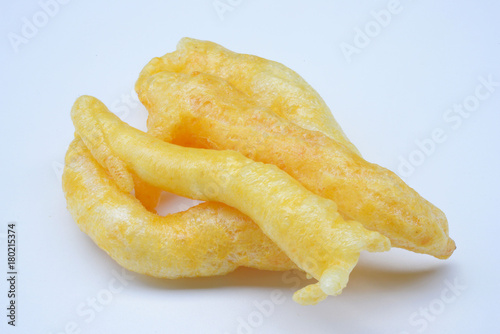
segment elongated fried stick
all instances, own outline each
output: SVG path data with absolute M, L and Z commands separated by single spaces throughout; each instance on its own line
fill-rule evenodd
M 445 215 L 437 208 L 423 198 L 392 172 L 375 164 L 369 163 L 340 143 L 319 132 L 306 130 L 262 107 L 259 101 L 247 96 L 223 79 L 208 74 L 196 72 L 189 74 L 169 72 L 160 72 L 143 81 L 138 90 L 140 99 L 147 105 L 149 113 L 148 124 L 149 132 L 158 138 L 185 146 L 207 148 L 222 150 L 227 149 L 236 150 L 257 161 L 276 165 L 287 172 L 314 193 L 333 200 L 338 204 L 339 212 L 347 219 L 353 219 L 360 222 L 368 229 L 377 231 L 390 238 L 392 245 L 421 253 L 429 254 L 441 259 L 448 258 L 456 248 L 454 242 L 448 235 L 448 225 Z
M 93 157 L 80 138 L 76 138 L 70 145 L 66 155 L 66 161 L 63 176 L 63 187 L 69 211 L 81 229 L 91 237 L 94 242 L 122 266 L 133 271 L 157 277 L 172 278 L 202 276 L 223 275 L 241 266 L 267 270 L 286 270 L 297 267 L 260 229 L 251 219 L 232 208 L 221 203 L 202 203 L 184 212 L 168 215 L 164 217 L 148 212 L 133 195 L 122 191 L 106 171 Z
M 336 204 L 332 201 L 313 194 L 307 190 L 298 182 L 276 166 L 255 162 L 234 151 L 221 151 L 187 148 L 164 142 L 127 125 L 114 115 L 97 99 L 83 95 L 74 104 L 71 114 L 77 132 L 91 152 L 107 152 L 108 157 L 100 156 L 97 160 L 108 162 L 105 165 L 118 184 L 124 179 L 123 174 L 130 170 L 150 184 L 170 192 L 191 198 L 222 202 L 237 209 L 251 218 L 272 241 L 276 243 L 297 266 L 320 282 L 296 292 L 293 299 L 304 304 L 314 303 L 330 295 L 338 295 L 347 283 L 349 274 L 357 262 L 361 250 L 384 251 L 390 248 L 389 240 L 376 232 L 366 230 L 362 225 L 354 221 L 346 221 L 338 214 Z M 222 170 L 229 182 L 215 191 L 208 191 L 207 187 Z

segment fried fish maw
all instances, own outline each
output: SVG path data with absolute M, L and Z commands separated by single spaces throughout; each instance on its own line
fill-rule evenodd
M 236 53 L 210 41 L 203 41 L 190 38 L 184 38 L 179 41 L 176 51 L 150 61 L 142 70 L 136 85 L 136 91 L 140 95 L 140 90 L 143 84 L 150 76 L 161 71 L 185 73 L 196 71 L 209 73 L 223 78 L 242 91 L 259 101 L 261 106 L 286 119 L 304 128 L 319 131 L 343 144 L 356 154 L 360 154 L 356 147 L 350 142 L 333 116 L 329 108 L 319 94 L 297 73 L 280 63 L 252 55 Z M 159 198 L 158 190 L 139 179 L 136 179 L 136 197 L 152 212 L 157 205 Z M 148 101 L 142 101 L 146 106 Z
M 159 72 L 142 83 L 139 96 L 149 110 L 148 131 L 156 137 L 185 146 L 226 150 L 235 150 L 254 160 L 278 166 L 304 185 L 310 191 L 336 202 L 340 213 L 347 219 L 359 221 L 368 229 L 380 232 L 391 240 L 392 246 L 404 248 L 415 252 L 429 254 L 441 259 L 449 258 L 455 248 L 454 242 L 448 235 L 448 224 L 444 213 L 422 197 L 391 171 L 366 161 L 343 145 L 319 132 L 305 129 L 276 115 L 223 79 L 204 73 L 194 72 L 190 74 L 167 72 Z
M 106 145 L 106 150 L 93 147 L 90 151 L 106 151 L 121 160 L 127 168 L 149 184 L 179 195 L 195 199 L 222 202 L 249 216 L 274 243 L 300 268 L 319 281 L 316 288 L 306 287 L 295 294 L 295 301 L 305 304 L 315 303 L 329 295 L 338 295 L 346 285 L 351 271 L 357 263 L 361 250 L 384 251 L 390 248 L 389 240 L 377 232 L 367 230 L 360 224 L 354 221 L 345 221 L 339 213 L 334 202 L 311 193 L 298 182 L 276 166 L 253 161 L 234 151 L 222 151 L 188 148 L 168 143 L 129 126 L 114 115 L 98 100 L 89 96 L 81 96 L 74 104 L 71 114 L 76 131 L 87 147 L 95 145 Z M 225 182 L 213 182 L 220 179 Z
M 258 101 L 260 106 L 268 109 L 277 115 L 283 117 L 305 129 L 319 131 L 343 144 L 352 151 L 359 154 L 357 148 L 350 142 L 333 116 L 329 108 L 319 94 L 298 74 L 283 64 L 252 55 L 236 53 L 210 41 L 203 41 L 190 38 L 182 38 L 178 43 L 176 51 L 157 58 L 153 58 L 142 70 L 136 84 L 136 91 L 140 95 L 145 81 L 154 74 L 164 71 L 180 73 L 202 72 L 221 77 L 239 90 Z
M 70 213 L 79 226 L 98 246 L 104 250 L 116 261 L 128 270 L 157 277 L 170 278 L 209 276 L 226 274 L 241 266 L 267 270 L 286 270 L 297 267 L 269 238 L 264 235 L 258 226 L 246 216 L 236 210 L 221 203 L 203 203 L 186 211 L 161 217 L 146 210 L 134 196 L 121 190 L 104 168 L 96 161 L 80 139 L 76 138 L 68 148 L 63 175 L 63 188 Z

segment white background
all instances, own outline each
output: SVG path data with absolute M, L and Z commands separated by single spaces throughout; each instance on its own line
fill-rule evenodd
M 430 333 L 498 333 L 499 287 L 498 237 L 500 232 L 497 210 L 499 203 L 500 86 L 491 88 L 492 92 L 465 118 L 457 119 L 457 114 L 447 114 L 450 107 L 472 101 L 481 77 L 500 83 L 500 5 L 499 1 L 403 0 L 384 28 L 377 24 L 372 13 L 388 8 L 389 1 L 310 1 L 220 0 L 232 9 L 217 13 L 213 0 L 187 1 L 74 1 L 53 7 L 50 18 L 38 1 L 2 1 L 0 8 L 1 101 L 0 284 L 0 333 Z M 63 158 L 74 131 L 68 112 L 79 94 L 95 95 L 130 124 L 145 130 L 146 110 L 131 100 L 133 85 L 142 67 L 153 57 L 172 51 L 182 36 L 211 40 L 235 51 L 254 54 L 283 63 L 303 76 L 325 99 L 339 123 L 367 159 L 400 173 L 400 159 L 414 159 L 414 170 L 404 180 L 448 214 L 450 233 L 459 248 L 446 262 L 396 249 L 386 254 L 363 254 L 342 296 L 332 297 L 316 306 L 303 307 L 294 303 L 291 298 L 297 275 L 241 269 L 224 277 L 167 281 L 129 273 L 121 290 L 110 295 L 109 284 L 122 269 L 81 232 L 67 211 L 60 181 Z M 6 235 L 8 222 L 16 222 L 18 243 L 17 327 L 7 326 Z M 428 155 L 418 151 L 417 142 L 427 141 L 436 129 L 441 129 L 446 139 L 429 147 Z M 371 28 L 369 42 L 356 39 L 358 29 Z M 165 210 L 184 210 L 188 201 L 177 200 Z M 347 58 L 340 46 L 359 46 L 356 53 Z M 100 298 L 106 303 L 91 311 L 91 300 Z M 279 302 L 270 306 L 272 293 L 282 293 Z M 25 27 L 36 22 L 37 32 Z M 263 312 L 256 304 L 268 307 Z

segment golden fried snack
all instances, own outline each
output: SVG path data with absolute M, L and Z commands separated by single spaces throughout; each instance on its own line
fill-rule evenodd
M 203 203 L 184 212 L 168 215 L 164 217 L 148 212 L 134 196 L 121 190 L 107 172 L 93 157 L 80 138 L 76 138 L 71 144 L 67 152 L 63 178 L 63 187 L 69 211 L 81 229 L 91 237 L 93 241 L 123 267 L 136 272 L 157 277 L 171 278 L 222 275 L 242 266 L 268 270 L 287 270 L 295 267 L 292 261 L 267 237 L 262 232 L 258 226 L 246 216 L 234 209 L 221 203 Z
M 336 202 L 343 217 L 361 222 L 367 229 L 377 231 L 389 238 L 393 246 L 407 249 L 415 252 L 429 254 L 441 259 L 448 258 L 456 248 L 454 242 L 448 235 L 448 224 L 444 214 L 401 180 L 397 175 L 386 169 L 368 162 L 337 141 L 319 132 L 305 129 L 276 115 L 263 107 L 260 102 L 248 96 L 221 78 L 204 73 L 194 72 L 190 74 L 167 72 L 160 72 L 143 81 L 138 88 L 139 97 L 149 111 L 148 124 L 149 132 L 158 138 L 185 146 L 223 150 L 235 150 L 254 160 L 278 166 L 304 185 L 310 191 Z
M 319 131 L 345 145 L 355 153 L 361 154 L 345 135 L 326 104 L 318 93 L 301 77 L 295 72 L 282 64 L 252 55 L 235 53 L 215 43 L 188 38 L 184 38 L 179 41 L 176 51 L 150 61 L 143 69 L 136 84 L 136 89 L 139 95 L 143 82 L 156 73 L 163 71 L 186 73 L 197 71 L 213 74 L 222 77 L 237 88 L 259 101 L 260 105 L 268 109 L 274 113 L 304 128 Z M 153 211 L 157 204 L 160 196 L 158 190 L 139 179 L 136 179 L 136 197 L 148 208 Z M 164 140 L 169 141 L 164 131 L 162 135 Z
M 146 80 L 154 74 L 165 71 L 180 73 L 202 72 L 214 75 L 222 78 L 247 95 L 258 101 L 259 105 L 303 128 L 311 130 L 319 131 L 343 144 L 352 151 L 359 154 L 358 150 L 347 138 L 326 104 L 319 94 L 297 73 L 280 63 L 252 55 L 236 53 L 210 41 L 203 41 L 190 38 L 183 38 L 179 41 L 176 52 L 169 53 L 160 58 L 153 58 L 142 70 L 136 84 L 136 91 L 140 96 Z
M 338 295 L 347 283 L 349 275 L 356 263 L 362 250 L 375 251 L 384 251 L 390 248 L 389 240 L 377 232 L 366 230 L 359 222 L 343 220 L 334 202 L 311 193 L 298 182 L 276 166 L 253 161 L 234 151 L 222 151 L 188 148 L 164 142 L 127 125 L 114 115 L 97 99 L 83 95 L 74 104 L 71 114 L 76 131 L 91 152 L 106 152 L 113 158 L 105 165 L 113 177 L 118 173 L 117 184 L 125 179 L 121 173 L 127 170 L 132 171 L 149 184 L 167 191 L 190 198 L 222 202 L 249 216 L 262 230 L 300 268 L 319 281 L 314 287 L 308 286 L 296 293 L 293 298 L 300 303 L 315 303 L 329 295 Z M 225 174 L 226 184 L 218 186 L 215 190 L 207 188 L 218 174 Z M 119 160 L 125 169 L 116 174 L 114 163 Z M 100 158 L 104 161 L 109 161 L 104 157 Z

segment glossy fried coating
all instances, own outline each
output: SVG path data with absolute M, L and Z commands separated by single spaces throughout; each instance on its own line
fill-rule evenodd
M 287 119 L 305 129 L 319 131 L 336 140 L 358 154 L 358 150 L 347 138 L 326 104 L 319 94 L 297 73 L 280 63 L 252 55 L 236 53 L 210 41 L 203 41 L 190 38 L 182 38 L 178 43 L 176 51 L 165 55 L 159 58 L 153 58 L 142 70 L 136 84 L 136 91 L 140 96 L 146 80 L 154 74 L 164 71 L 180 73 L 202 72 L 217 76 L 227 81 L 237 89 L 257 100 L 260 106 L 268 109 L 275 114 Z
M 296 267 L 293 263 L 269 238 L 265 236 L 257 225 L 246 216 L 234 209 L 221 203 L 203 203 L 186 211 L 161 217 L 146 210 L 134 196 L 121 190 L 107 172 L 94 158 L 80 139 L 76 138 L 71 144 L 67 152 L 63 178 L 63 187 L 69 211 L 81 229 L 91 237 L 94 242 L 122 266 L 133 271 L 157 277 L 171 278 L 222 275 L 242 266 L 268 270 L 287 270 Z
M 391 240 L 392 246 L 404 248 L 415 252 L 429 254 L 442 259 L 449 257 L 455 249 L 454 241 L 448 236 L 448 224 L 445 216 L 440 210 L 423 198 L 391 171 L 366 161 L 357 154 L 335 140 L 319 132 L 305 129 L 276 115 L 271 111 L 263 107 L 259 100 L 248 96 L 220 77 L 198 72 L 189 74 L 170 72 L 160 72 L 143 81 L 138 89 L 140 99 L 149 111 L 148 124 L 149 132 L 158 138 L 185 146 L 226 150 L 235 150 L 254 160 L 278 166 L 304 185 L 309 190 L 321 196 L 334 200 L 344 218 L 359 221 L 368 229 L 380 232 Z M 271 92 L 274 87 L 268 87 Z
M 162 141 L 127 125 L 114 115 L 97 99 L 83 95 L 74 104 L 71 114 L 77 133 L 91 152 L 108 152 L 114 163 L 118 158 L 120 166 L 125 165 L 125 171 L 132 171 L 149 184 L 176 194 L 195 199 L 222 202 L 249 216 L 274 243 L 300 268 L 319 281 L 315 288 L 307 287 L 297 292 L 293 297 L 300 303 L 314 303 L 330 295 L 338 295 L 347 283 L 350 272 L 357 262 L 361 250 L 384 251 L 390 248 L 390 240 L 376 232 L 367 230 L 360 224 L 354 221 L 345 221 L 339 213 L 334 202 L 311 193 L 298 182 L 276 166 L 253 161 L 234 151 L 219 151 L 183 147 Z M 119 183 L 123 179 L 122 170 L 117 173 L 114 165 L 107 163 L 106 167 Z M 217 178 L 213 175 L 222 175 L 226 182 L 208 188 Z
M 184 38 L 179 41 L 176 51 L 150 61 L 141 72 L 136 85 L 136 89 L 139 94 L 145 80 L 156 73 L 163 71 L 186 73 L 198 71 L 212 74 L 223 78 L 240 90 L 257 100 L 262 107 L 267 108 L 274 113 L 304 128 L 319 131 L 345 145 L 352 151 L 359 155 L 358 150 L 348 139 L 332 115 L 331 111 L 318 93 L 301 77 L 295 72 L 282 64 L 253 55 L 241 54 L 229 50 L 215 43 L 188 38 Z M 156 207 L 160 196 L 158 190 L 139 179 L 136 179 L 136 196 L 151 212 Z M 161 136 L 167 141 L 165 131 Z

